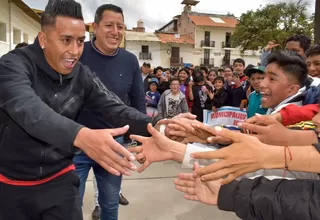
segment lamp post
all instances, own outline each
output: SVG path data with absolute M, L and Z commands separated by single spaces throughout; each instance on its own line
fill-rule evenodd
M 320 45 L 320 0 L 316 0 L 315 13 L 314 32 L 315 30 L 315 44 L 316 44 Z

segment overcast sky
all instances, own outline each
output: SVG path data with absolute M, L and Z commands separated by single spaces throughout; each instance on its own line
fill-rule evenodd
M 143 20 L 147 31 L 150 32 L 160 28 L 172 19 L 173 16 L 180 14 L 183 8 L 181 4 L 182 0 L 78 0 L 82 5 L 83 12 L 86 23 L 93 21 L 95 11 L 100 5 L 108 3 L 114 4 L 122 7 L 124 11 L 125 22 L 129 29 L 136 26 L 137 20 L 141 19 Z M 269 3 L 274 3 L 281 2 L 281 0 L 216 0 L 200 0 L 200 3 L 196 6 L 195 10 L 201 12 L 224 14 L 229 13 L 227 12 L 233 13 L 238 17 L 247 10 L 256 9 Z M 46 0 L 23 0 L 29 7 L 43 10 L 48 1 Z M 315 6 L 315 0 L 306 0 L 310 2 L 310 12 L 313 13 Z M 282 0 L 287 1 L 289 0 Z

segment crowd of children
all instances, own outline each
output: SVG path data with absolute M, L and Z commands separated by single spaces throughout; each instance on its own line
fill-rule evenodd
M 225 65 L 218 69 L 212 69 L 210 70 L 206 67 L 193 67 L 177 69 L 165 69 L 159 66 L 152 70 L 149 63 L 144 63 L 142 67 L 142 73 L 146 91 L 146 104 L 149 109 L 148 114 L 154 117 L 159 111 L 164 118 L 173 117 L 179 113 L 187 111 L 187 110 L 196 115 L 199 121 L 203 121 L 203 109 L 216 111 L 223 106 L 227 106 L 238 107 L 242 110 L 247 110 L 248 119 L 256 114 L 266 114 L 268 110 L 261 106 L 261 101 L 267 98 L 268 93 L 261 93 L 260 84 L 264 79 L 265 73 L 265 66 L 261 66 L 247 65 L 243 59 L 239 58 L 234 60 L 233 65 Z M 306 59 L 309 77 L 320 77 L 320 46 L 315 46 L 310 48 L 310 42 L 303 36 L 297 35 L 288 39 L 286 43 L 290 46 L 292 41 L 301 48 L 290 48 L 294 51 L 297 50 L 302 51 L 302 56 Z M 177 105 L 167 99 L 177 88 L 177 83 L 179 83 L 179 100 L 183 100 Z M 266 63 L 267 56 L 269 55 L 273 48 L 268 45 L 263 51 L 261 63 Z M 177 114 L 168 113 L 169 109 Z M 166 100 L 166 102 L 160 102 L 160 100 Z

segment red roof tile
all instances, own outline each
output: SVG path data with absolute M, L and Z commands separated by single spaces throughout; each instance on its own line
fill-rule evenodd
M 238 22 L 239 21 L 235 18 L 231 17 L 212 17 L 212 18 L 208 16 L 199 16 L 189 15 L 188 17 L 198 26 L 203 26 L 222 27 L 226 27 L 235 28 Z M 222 22 L 215 22 L 214 19 L 220 20 L 220 18 Z
M 160 33 L 156 33 L 156 34 L 163 44 L 164 43 L 169 43 L 186 44 L 195 44 L 195 42 L 192 36 L 190 35 L 180 34 L 180 37 L 176 37 L 175 34 Z

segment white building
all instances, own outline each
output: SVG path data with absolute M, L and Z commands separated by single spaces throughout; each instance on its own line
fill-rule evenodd
M 38 14 L 26 5 L 23 1 L 19 0 L 0 0 L 0 57 L 5 54 L 14 49 L 17 44 L 23 42 L 29 43 L 33 43 L 37 35 L 40 30 L 40 18 Z
M 183 12 L 157 31 L 159 33 L 168 33 L 184 35 L 188 35 L 194 39 L 194 45 L 192 53 L 194 58 L 190 62 L 196 65 L 215 67 L 227 64 L 232 64 L 233 60 L 237 58 L 242 58 L 249 64 L 257 65 L 260 60 L 260 52 L 246 51 L 242 54 L 240 48 L 233 48 L 231 44 L 230 38 L 234 31 L 238 22 L 237 18 L 232 15 L 220 15 L 199 13 L 191 11 L 191 7 L 197 5 L 200 1 L 189 0 L 185 0 L 181 3 L 185 6 Z
M 127 50 L 136 55 L 136 56 L 139 61 L 140 67 L 145 62 L 150 64 L 152 66 L 159 66 L 161 63 L 161 51 L 160 44 L 161 42 L 159 38 L 153 33 L 138 32 L 130 31 L 126 31 L 125 34 L 125 46 L 126 50 Z

